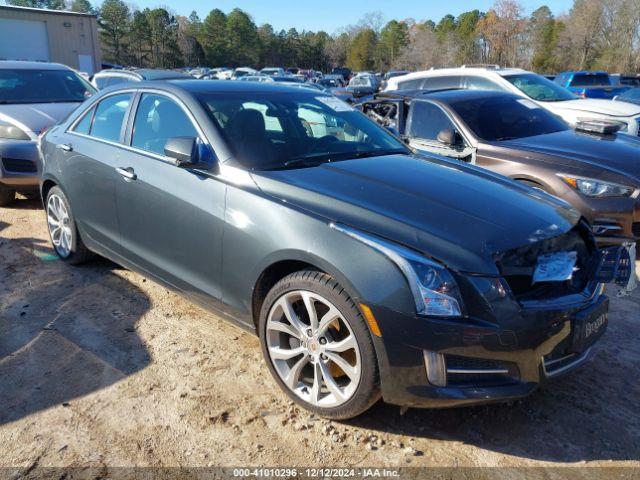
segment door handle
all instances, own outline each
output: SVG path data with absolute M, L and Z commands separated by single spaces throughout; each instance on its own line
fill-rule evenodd
M 71 152 L 73 149 L 71 145 L 69 144 L 57 144 L 56 147 L 57 148 L 64 151 L 69 152 Z
M 114 169 L 123 177 L 129 180 L 136 180 L 137 176 L 134 171 L 135 170 L 131 167 L 121 168 L 122 167 L 118 167 Z

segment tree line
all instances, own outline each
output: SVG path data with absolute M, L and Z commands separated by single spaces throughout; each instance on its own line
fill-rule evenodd
M 256 25 L 249 13 L 237 8 L 228 13 L 215 8 L 202 20 L 194 10 L 187 18 L 163 7 L 141 10 L 122 0 L 104 0 L 98 8 L 87 0 L 6 0 L 7 4 L 97 13 L 104 60 L 123 65 L 159 68 L 173 68 L 185 66 L 254 66 L 293 66 L 326 71 L 335 66 L 347 66 L 354 70 L 422 69 L 480 63 L 488 63 L 530 69 L 547 73 L 577 69 L 603 69 L 614 72 L 637 72 L 640 68 L 640 0 L 575 0 L 569 12 L 555 17 L 547 6 L 540 6 L 528 16 L 518 0 L 497 0 L 489 11 L 470 10 L 457 16 L 446 15 L 436 23 L 432 20 L 420 21 L 411 18 L 386 21 L 380 12 L 366 13 L 357 24 L 346 26 L 332 34 L 322 31 L 276 30 L 269 24 Z

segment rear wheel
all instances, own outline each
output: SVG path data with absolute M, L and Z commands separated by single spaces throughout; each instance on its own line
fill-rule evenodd
M 47 223 L 50 236 L 56 254 L 64 261 L 71 264 L 77 264 L 85 262 L 95 255 L 87 249 L 82 240 L 77 229 L 69 202 L 63 191 L 59 187 L 55 186 L 48 191 L 46 202 Z
M 12 189 L 1 184 L 0 185 L 0 206 L 5 206 L 11 204 L 15 199 L 15 191 Z
M 291 274 L 280 281 L 271 289 L 265 300 L 261 311 L 259 329 L 263 353 L 272 374 L 282 389 L 297 403 L 306 409 L 330 418 L 343 419 L 355 417 L 366 410 L 379 399 L 379 378 L 376 358 L 371 336 L 359 310 L 344 289 L 328 275 L 317 271 L 302 271 Z

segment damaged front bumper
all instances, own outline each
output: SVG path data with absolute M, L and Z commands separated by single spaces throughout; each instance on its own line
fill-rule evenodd
M 626 288 L 630 287 L 629 275 L 633 262 L 634 244 L 595 251 L 583 259 L 581 267 L 584 271 L 582 279 L 562 288 L 539 289 L 529 281 L 531 291 L 520 291 L 517 295 L 511 287 L 524 285 L 523 279 L 513 277 L 514 270 L 519 275 L 528 267 L 521 265 L 510 271 L 512 277 L 488 277 L 470 274 L 458 274 L 456 278 L 466 309 L 466 315 L 461 318 L 436 318 L 402 314 L 379 305 L 372 308 L 383 336 L 375 339 L 380 368 L 383 398 L 387 403 L 418 407 L 448 407 L 510 400 L 526 396 L 548 380 L 574 370 L 587 362 L 596 351 L 597 343 L 607 329 L 609 300 L 604 294 L 605 284 L 615 282 Z M 575 237 L 567 236 L 566 240 L 556 240 L 552 247 L 562 249 L 575 244 Z

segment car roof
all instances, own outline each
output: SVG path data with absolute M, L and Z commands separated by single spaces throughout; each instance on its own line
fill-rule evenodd
M 440 68 L 409 73 L 405 75 L 393 78 L 394 81 L 401 81 L 414 78 L 422 78 L 443 75 L 458 75 L 479 74 L 483 75 L 493 73 L 500 75 L 507 75 L 521 73 L 532 73 L 525 70 L 517 68 L 496 68 L 474 67 L 458 67 L 454 68 Z
M 380 98 L 391 98 L 393 97 L 407 99 L 424 98 L 434 99 L 444 103 L 448 103 L 454 100 L 467 99 L 473 100 L 477 99 L 507 97 L 519 98 L 517 95 L 506 92 L 490 90 L 462 89 L 450 88 L 451 89 L 431 90 L 401 90 L 386 92 L 382 95 L 379 95 Z
M 137 69 L 132 71 L 137 74 L 142 78 L 146 80 L 172 79 L 187 78 L 190 77 L 183 73 L 171 70 L 151 69 Z
M 563 74 L 575 74 L 573 75 L 580 74 L 584 74 L 593 75 L 597 74 L 600 75 L 608 75 L 608 72 L 604 71 L 590 70 L 581 70 L 579 71 L 567 71 L 560 73 Z
M 267 82 L 234 81 L 216 80 L 200 80 L 187 78 L 185 79 L 173 79 L 159 82 L 155 81 L 144 81 L 136 84 L 134 88 L 157 88 L 161 85 L 167 90 L 176 92 L 185 91 L 191 93 L 240 93 L 244 92 L 251 93 L 261 92 L 270 93 L 304 93 L 304 89 L 287 86 L 287 83 Z M 114 91 L 120 89 L 131 89 L 133 86 L 124 84 L 113 87 L 109 87 L 109 91 Z M 323 91 L 316 91 L 310 90 L 309 93 L 318 95 L 322 95 Z
M 32 61 L 12 61 L 0 60 L 0 69 L 29 70 L 73 70 L 65 65 L 57 63 L 42 62 Z

